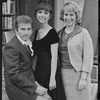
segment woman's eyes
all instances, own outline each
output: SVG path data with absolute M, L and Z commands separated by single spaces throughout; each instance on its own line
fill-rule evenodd
M 44 11 L 45 12 L 41 11 L 38 11 L 38 13 L 42 14 L 40 13 L 48 14 L 50 12 Z
M 48 14 L 48 12 L 45 12 L 45 14 Z
M 42 13 L 42 11 L 38 11 L 38 13 Z
M 73 16 L 75 14 L 64 14 L 67 16 Z
M 74 14 L 70 14 L 70 16 L 74 16 Z

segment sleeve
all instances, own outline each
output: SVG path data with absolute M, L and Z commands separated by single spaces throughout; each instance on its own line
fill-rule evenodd
M 52 29 L 49 33 L 48 37 L 49 35 L 48 39 L 49 38 L 48 40 L 50 44 L 58 43 L 59 39 L 58 35 L 55 29 Z
M 10 81 L 15 85 L 22 89 L 22 90 L 26 92 L 30 95 L 32 95 L 35 91 L 37 87 L 35 83 L 35 82 L 36 81 L 32 82 L 23 75 L 20 71 L 20 66 L 21 68 L 20 63 L 20 52 L 17 52 L 19 51 L 14 48 L 15 47 L 7 46 L 6 46 L 3 52 L 3 61 L 5 69 L 6 72 L 9 77 Z M 34 81 L 34 76 L 33 79 Z
M 94 54 L 93 49 L 93 45 L 92 40 L 89 34 L 89 33 L 85 28 L 83 31 L 83 65 L 82 70 L 86 72 L 91 73 L 93 65 L 93 58 Z

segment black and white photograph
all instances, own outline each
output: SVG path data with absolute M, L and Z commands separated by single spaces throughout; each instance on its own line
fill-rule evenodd
M 2 24 L 1 23 L 2 31 L 1 29 L 2 35 L 2 100 L 99 100 L 98 95 L 98 36 L 98 6 L 99 0 L 2 0 L 2 12 L 1 16 Z

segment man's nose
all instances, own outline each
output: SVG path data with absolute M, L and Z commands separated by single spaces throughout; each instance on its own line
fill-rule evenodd
M 28 30 L 25 30 L 25 34 L 28 34 Z

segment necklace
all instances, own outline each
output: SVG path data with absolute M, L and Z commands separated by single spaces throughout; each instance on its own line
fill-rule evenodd
M 69 35 L 72 34 L 73 30 L 74 32 L 74 29 L 70 31 L 66 31 L 65 29 L 65 35 L 64 36 L 65 40 L 68 39 Z
M 65 41 L 68 37 L 68 34 L 65 34 L 64 37 Z

